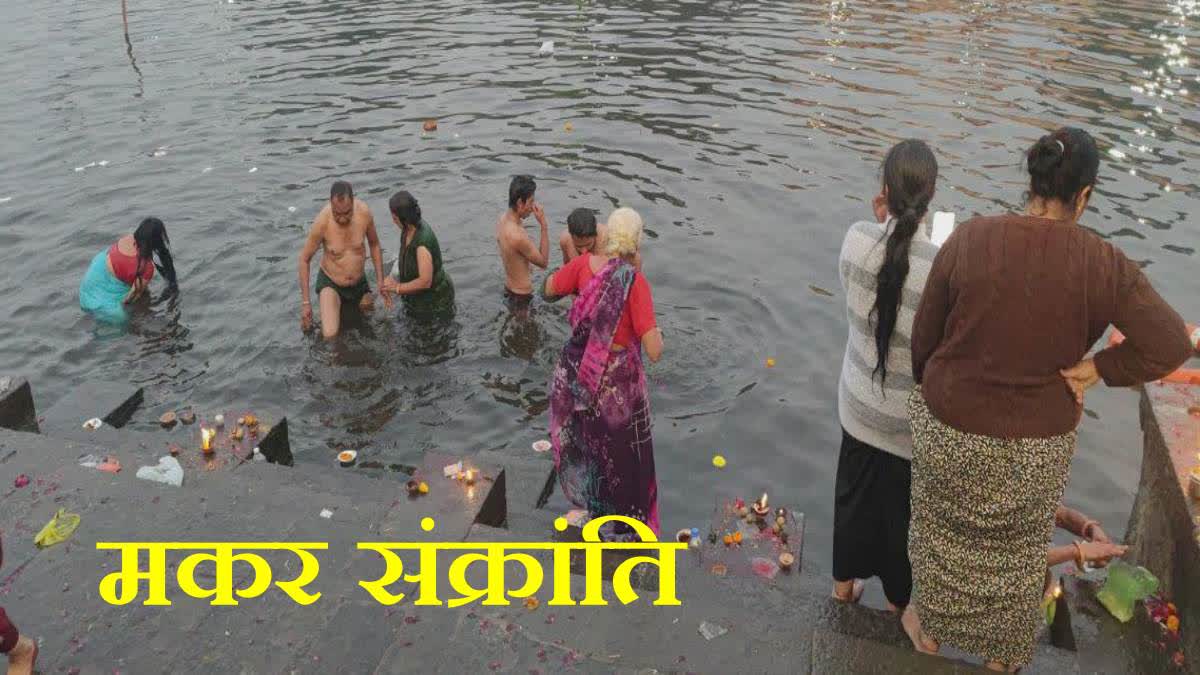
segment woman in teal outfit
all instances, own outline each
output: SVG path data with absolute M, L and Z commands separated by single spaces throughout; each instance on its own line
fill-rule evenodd
M 128 234 L 94 256 L 80 285 L 80 307 L 105 323 L 124 323 L 128 318 L 125 306 L 145 295 L 156 268 L 166 281 L 169 290 L 177 288 L 177 280 L 165 225 L 160 219 L 151 217 L 143 220 L 133 234 Z
M 409 313 L 424 315 L 452 313 L 454 308 L 454 287 L 443 266 L 439 243 L 431 227 L 423 220 L 417 200 L 407 191 L 399 191 L 390 198 L 389 207 L 394 223 L 401 229 L 401 247 L 399 256 L 389 276 L 384 282 L 383 291 L 400 295 Z

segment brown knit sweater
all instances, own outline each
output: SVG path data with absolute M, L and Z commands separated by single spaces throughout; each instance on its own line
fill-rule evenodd
M 1084 228 L 1060 221 L 1014 215 L 973 219 L 961 224 L 945 243 L 934 262 L 912 329 L 913 373 L 933 414 L 942 422 L 961 431 L 999 438 L 1051 437 L 1075 429 L 1081 412 L 1059 371 L 1077 364 L 1112 323 L 1127 336 L 1124 344 L 1095 354 L 1095 365 L 1108 386 L 1129 386 L 1160 378 L 1182 365 L 1191 355 L 1184 322 L 1152 287 L 1140 269 L 1115 247 Z

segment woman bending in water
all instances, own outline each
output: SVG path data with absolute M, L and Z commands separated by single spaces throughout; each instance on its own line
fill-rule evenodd
M 643 235 L 642 218 L 630 208 L 620 208 L 609 217 L 606 245 L 602 254 L 583 253 L 548 278 L 544 293 L 553 298 L 579 293 L 568 315 L 573 332 L 562 352 L 551 383 L 550 410 L 550 432 L 557 474 L 565 496 L 592 518 L 614 515 L 633 517 L 659 532 L 656 481 L 647 388 L 642 358 L 642 348 L 653 363 L 661 358 L 664 343 L 656 322 L 649 284 L 635 266 Z M 624 525 L 602 533 L 605 539 L 621 539 L 631 534 Z
M 384 280 L 382 292 L 400 294 L 408 312 L 420 314 L 450 313 L 454 310 L 455 292 L 450 277 L 444 270 L 439 242 L 431 227 L 424 221 L 417 200 L 407 191 L 399 191 L 390 198 L 389 205 L 393 221 L 401 229 L 401 247 L 399 255 L 389 277 Z
M 102 321 L 122 324 L 128 317 L 125 307 L 145 294 L 156 268 L 166 281 L 170 290 L 177 289 L 177 279 L 165 226 L 160 219 L 151 217 L 143 220 L 133 234 L 127 234 L 93 258 L 80 286 L 80 305 L 83 310 L 92 314 Z

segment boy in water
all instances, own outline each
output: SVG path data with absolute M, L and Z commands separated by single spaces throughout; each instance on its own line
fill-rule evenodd
M 567 219 L 567 229 L 563 231 L 559 239 L 559 243 L 563 256 L 564 265 L 583 253 L 596 253 L 602 250 L 604 243 L 604 226 L 597 224 L 594 212 L 586 208 L 577 208 L 571 212 Z
M 523 309 L 528 307 L 533 296 L 531 264 L 543 269 L 548 267 L 549 253 L 549 242 L 548 225 L 542 206 L 534 200 L 536 184 L 533 178 L 527 175 L 518 175 L 511 180 L 509 191 L 509 208 L 501 215 L 496 226 L 496 236 L 499 252 L 505 273 L 505 297 L 511 309 Z M 532 214 L 540 225 L 539 245 L 535 245 L 524 229 L 523 220 Z

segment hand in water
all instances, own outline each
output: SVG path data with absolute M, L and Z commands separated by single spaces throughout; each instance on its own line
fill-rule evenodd
M 312 327 L 313 314 L 311 305 L 306 304 L 302 305 L 300 322 L 302 331 L 306 333 L 310 331 Z
M 1087 358 L 1070 368 L 1060 372 L 1067 386 L 1078 405 L 1083 406 L 1084 396 L 1087 390 L 1099 382 L 1100 376 L 1091 358 Z

